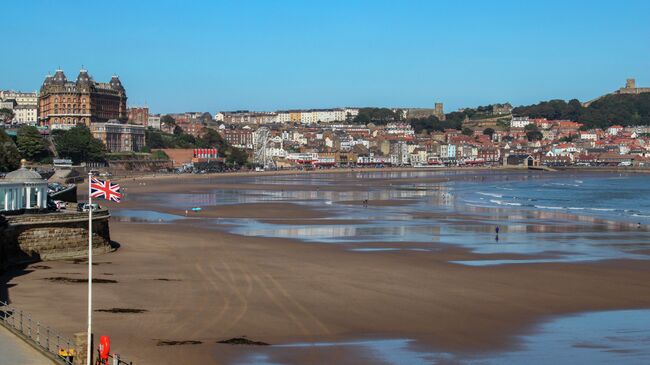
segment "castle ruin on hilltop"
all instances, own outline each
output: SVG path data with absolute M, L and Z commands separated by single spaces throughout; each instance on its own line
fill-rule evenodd
M 611 93 L 600 96 L 594 99 L 584 103 L 583 104 L 584 107 L 588 107 L 590 105 L 594 102 L 608 95 L 619 94 L 633 94 L 650 93 L 650 88 L 646 87 L 642 87 L 640 88 L 636 87 L 636 83 L 634 78 L 628 78 L 626 81 L 626 85 Z

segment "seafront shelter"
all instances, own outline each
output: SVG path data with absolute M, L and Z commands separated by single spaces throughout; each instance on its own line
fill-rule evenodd
M 0 180 L 0 212 L 6 212 L 26 210 L 36 210 L 45 209 L 47 205 L 48 188 L 46 179 L 45 181 L 38 172 L 27 169 L 23 161 L 23 166 L 19 169 L 8 173 L 5 178 Z

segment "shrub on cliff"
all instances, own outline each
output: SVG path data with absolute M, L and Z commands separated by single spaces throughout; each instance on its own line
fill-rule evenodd
M 100 162 L 105 161 L 106 153 L 105 147 L 101 140 L 94 138 L 88 128 L 83 125 L 78 125 L 66 131 L 58 130 L 54 133 L 53 138 L 59 157 L 65 158 L 69 158 L 76 164 L 83 162 Z
M 47 158 L 49 156 L 48 141 L 41 135 L 36 127 L 27 125 L 22 125 L 17 132 L 17 136 L 16 145 L 22 156 L 24 158 L 30 161 L 40 161 Z
M 12 171 L 18 168 L 20 164 L 20 153 L 12 139 L 9 137 L 3 129 L 0 129 L 0 172 L 5 172 Z

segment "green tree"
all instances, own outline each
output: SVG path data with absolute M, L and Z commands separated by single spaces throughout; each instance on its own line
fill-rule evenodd
M 462 134 L 468 136 L 472 136 L 474 132 L 473 131 L 472 129 L 466 127 L 462 129 Z
M 48 143 L 39 132 L 37 128 L 33 126 L 23 125 L 17 130 L 17 136 L 16 145 L 22 156 L 24 158 L 31 161 L 39 161 L 49 156 Z
M 161 117 L 161 126 L 165 126 L 168 128 L 173 127 L 171 126 L 176 126 L 176 122 L 174 118 L 171 116 L 169 115 L 165 115 Z
M 534 130 L 532 131 L 528 131 L 526 134 L 528 141 L 538 141 L 543 139 L 543 134 L 539 131 Z
M 0 109 L 0 121 L 11 121 L 14 117 L 14 113 L 12 109 L 5 108 L 1 108 L 3 109 Z
M 508 130 L 510 127 L 510 121 L 508 120 L 502 119 L 498 119 L 496 123 L 496 128 L 503 131 Z
M 247 153 L 244 150 L 237 148 L 232 147 L 226 157 L 226 163 L 232 165 L 238 166 L 242 166 L 246 164 L 248 157 Z
M 169 160 L 169 156 L 163 151 L 161 150 L 157 150 L 151 153 L 151 159 L 156 160 Z
M 491 139 L 495 132 L 496 131 L 492 128 L 488 128 L 490 127 L 483 129 L 483 134 L 486 135 L 490 136 Z
M 615 124 L 620 124 L 625 126 L 644 125 L 650 124 L 650 93 L 643 93 L 639 94 L 612 94 L 604 96 L 593 102 L 587 107 L 582 106 L 578 100 L 573 99 L 568 102 L 561 100 L 544 101 L 537 104 L 518 107 L 512 110 L 514 115 L 523 115 L 535 118 L 560 119 L 566 119 L 580 122 L 589 128 L 606 128 Z
M 538 129 L 536 125 L 532 123 L 531 124 L 527 124 L 524 128 L 524 131 L 538 131 Z
M 0 129 L 0 171 L 5 172 L 12 171 L 18 168 L 20 164 L 20 153 L 12 139 L 6 133 L 4 129 Z
M 416 133 L 420 133 L 423 131 L 431 132 L 432 131 L 443 131 L 446 129 L 453 129 L 460 130 L 462 125 L 462 118 L 460 121 L 452 119 L 447 119 L 444 121 L 440 121 L 436 116 L 430 116 L 425 118 L 414 118 L 409 120 L 410 125 L 413 127 Z
M 392 110 L 387 108 L 360 108 L 357 116 L 353 119 L 353 123 L 360 124 L 367 124 L 371 122 L 375 123 L 377 125 L 382 125 L 386 124 L 390 122 L 397 121 L 401 119 L 401 112 Z
M 474 114 L 474 110 L 472 109 L 466 109 L 461 112 L 455 111 L 457 112 L 452 112 L 445 115 L 445 121 L 449 123 L 453 123 L 457 125 L 459 127 L 454 129 L 461 129 L 460 127 L 465 120 L 469 118 Z
M 175 133 L 172 140 L 173 147 L 180 148 L 192 148 L 197 147 L 196 138 L 189 134 L 183 133 L 182 130 L 179 132 L 177 134 L 175 129 Z M 179 126 L 175 128 L 180 129 Z
M 365 125 L 371 122 L 372 121 L 370 116 L 366 113 L 361 113 L 363 114 L 358 114 L 358 115 L 354 117 L 353 122 L 357 124 L 361 124 Z
M 159 130 L 153 129 L 152 127 L 148 127 L 145 131 L 145 135 L 146 147 L 151 148 L 165 148 L 169 147 L 165 144 L 165 141 L 163 137 L 163 133 Z
M 72 159 L 75 164 L 82 162 L 88 162 L 105 161 L 106 153 L 105 147 L 101 141 L 93 137 L 89 129 L 84 125 L 78 125 L 66 131 L 57 131 L 53 138 L 58 153 L 60 157 L 64 157 Z
M 227 148 L 227 143 L 217 131 L 211 128 L 203 128 L 201 136 L 196 140 L 197 147 L 204 148 L 216 148 L 221 151 L 221 150 L 225 151 Z

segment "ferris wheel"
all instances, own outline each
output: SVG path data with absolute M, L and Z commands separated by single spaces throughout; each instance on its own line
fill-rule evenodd
M 275 163 L 272 157 L 269 152 L 270 130 L 266 127 L 260 127 L 254 134 L 254 160 L 255 164 L 264 168 L 275 168 Z

